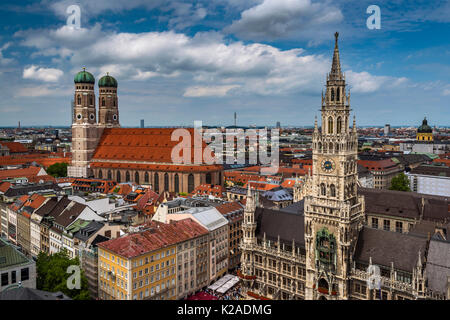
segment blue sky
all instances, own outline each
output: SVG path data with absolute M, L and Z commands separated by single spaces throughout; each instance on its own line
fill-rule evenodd
M 19 1 L 3 0 L 0 9 L 0 126 L 15 126 L 20 119 L 22 126 L 41 125 L 71 125 L 70 102 L 73 96 L 73 76 L 84 66 L 98 79 L 108 71 L 119 81 L 119 106 L 122 126 L 138 126 L 141 118 L 147 126 L 193 125 L 193 120 L 201 120 L 208 125 L 232 125 L 234 112 L 238 112 L 238 124 L 274 125 L 278 120 L 283 125 L 311 126 L 320 108 L 320 97 L 331 63 L 335 30 L 340 32 L 341 63 L 351 92 L 351 104 L 359 125 L 419 125 L 425 115 L 431 125 L 450 125 L 450 1 L 412 1 L 246 0 L 215 0 L 193 1 L 141 0 L 114 1 L 106 0 Z M 377 4 L 381 10 L 381 29 L 369 30 L 366 25 L 368 5 Z M 81 8 L 81 29 L 67 26 L 66 8 L 74 3 Z

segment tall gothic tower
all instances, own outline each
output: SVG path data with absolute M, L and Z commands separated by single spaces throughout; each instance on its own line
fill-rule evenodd
M 313 169 L 310 189 L 312 193 L 305 197 L 305 235 L 306 257 L 306 276 L 305 299 L 347 299 L 349 295 L 349 275 L 351 267 L 351 259 L 358 235 L 364 221 L 364 198 L 357 195 L 357 135 L 355 121 L 352 129 L 349 128 L 350 108 L 350 94 L 346 92 L 345 77 L 341 70 L 338 43 L 338 33 L 335 33 L 335 46 L 331 71 L 327 76 L 326 91 L 322 98 L 322 125 L 319 131 L 316 118 L 312 140 L 313 148 Z
M 243 278 L 242 276 L 244 288 L 249 288 L 255 277 L 254 268 L 254 264 L 252 251 L 257 243 L 256 234 L 256 230 L 255 213 L 258 200 L 258 191 L 252 191 L 249 183 L 246 200 L 246 204 L 244 210 L 244 220 L 242 225 L 243 231 L 243 235 L 241 247 L 242 251 L 241 256 L 241 267 Z
M 99 81 L 99 126 L 104 128 L 105 127 L 109 128 L 114 127 L 120 127 L 119 120 L 118 104 L 117 89 L 118 85 L 116 79 L 111 76 L 107 72 L 107 75 L 102 77 Z

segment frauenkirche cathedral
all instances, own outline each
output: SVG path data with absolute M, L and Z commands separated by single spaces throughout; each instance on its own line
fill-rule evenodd
M 331 71 L 327 76 L 325 95 L 322 95 L 322 124 L 320 130 L 316 120 L 312 138 L 313 158 L 313 169 L 303 186 L 296 185 L 294 192 L 295 203 L 287 208 L 275 210 L 259 207 L 257 193 L 248 189 L 244 219 L 240 277 L 247 297 L 251 299 L 295 299 L 318 300 L 361 299 L 399 300 L 404 299 L 450 299 L 450 274 L 448 266 L 450 262 L 450 224 L 446 200 L 435 197 L 395 191 L 364 189 L 358 186 L 357 160 L 358 142 L 355 119 L 350 129 L 350 94 L 346 89 L 345 75 L 341 71 L 337 32 Z

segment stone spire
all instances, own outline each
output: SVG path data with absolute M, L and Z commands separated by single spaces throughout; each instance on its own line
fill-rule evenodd
M 335 80 L 339 80 L 343 79 L 343 76 L 341 71 L 340 60 L 338 44 L 338 38 L 339 34 L 337 31 L 335 34 L 335 46 L 331 71 L 330 74 L 330 79 Z

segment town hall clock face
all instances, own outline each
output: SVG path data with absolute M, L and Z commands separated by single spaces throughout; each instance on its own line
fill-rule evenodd
M 335 167 L 333 160 L 329 159 L 326 159 L 322 161 L 321 166 L 323 171 L 329 173 L 333 171 Z

